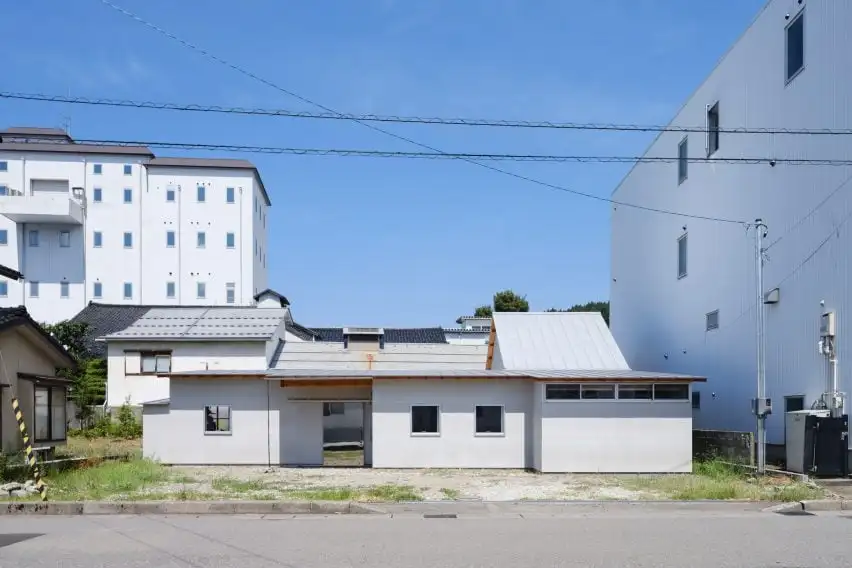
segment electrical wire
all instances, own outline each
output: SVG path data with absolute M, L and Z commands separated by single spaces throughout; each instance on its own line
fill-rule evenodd
M 393 132 L 357 118 L 348 118 L 342 113 L 282 87 L 275 83 L 224 59 L 196 45 L 185 40 L 123 8 L 108 0 L 99 0 L 106 6 L 174 41 L 214 61 L 280 92 L 333 115 L 342 117 L 377 132 L 433 152 L 442 153 L 439 149 Z M 550 189 L 602 202 L 665 215 L 739 225 L 747 225 L 746 221 L 685 213 L 634 204 L 600 196 L 544 181 L 468 158 L 459 158 L 464 161 L 485 169 Z
M 621 132 L 656 132 L 707 133 L 707 126 L 685 126 L 636 124 L 563 122 L 453 117 L 430 117 L 326 112 L 297 111 L 285 109 L 249 107 L 236 107 L 190 103 L 159 102 L 122 99 L 94 98 L 36 93 L 0 92 L 0 98 L 69 104 L 210 113 L 326 120 L 339 120 L 411 124 L 480 127 L 544 129 Z M 719 129 L 720 133 L 730 134 L 791 135 L 816 135 L 847 136 L 852 135 L 852 129 L 832 129 L 733 127 Z

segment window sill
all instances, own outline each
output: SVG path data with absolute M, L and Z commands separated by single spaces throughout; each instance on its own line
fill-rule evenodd
M 477 432 L 473 435 L 476 437 L 483 438 L 502 438 L 506 436 L 505 432 L 497 433 L 499 432 L 485 432 L 481 433 Z
M 413 431 L 410 435 L 412 437 L 424 437 L 429 438 L 440 437 L 440 432 L 435 433 L 421 432 L 414 433 Z
M 229 431 L 225 432 L 224 431 L 220 432 L 219 431 L 213 432 L 209 431 L 205 431 L 204 434 L 206 436 L 231 436 L 233 432 Z

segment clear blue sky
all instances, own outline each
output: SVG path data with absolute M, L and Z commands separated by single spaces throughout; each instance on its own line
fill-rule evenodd
M 117 4 L 292 91 L 344 112 L 569 121 L 666 123 L 763 5 L 765 0 L 430 0 L 290 1 L 276 0 L 114 0 Z M 549 190 L 462 162 L 353 158 L 244 155 L 257 164 L 271 196 L 269 258 L 270 284 L 291 299 L 295 317 L 306 325 L 448 325 L 506 287 L 526 295 L 534 311 L 609 298 L 609 207 L 604 203 Z M 196 54 L 94 0 L 12 2 L 4 8 L 3 90 L 99 97 L 312 110 L 309 106 Z M 287 146 L 418 150 L 353 123 L 85 107 L 0 100 L 0 125 L 59 126 L 70 112 L 74 137 Z M 649 134 L 478 129 L 390 124 L 389 129 L 446 151 L 633 155 L 644 151 Z M 519 173 L 607 197 L 628 168 L 623 164 L 507 164 L 500 165 Z

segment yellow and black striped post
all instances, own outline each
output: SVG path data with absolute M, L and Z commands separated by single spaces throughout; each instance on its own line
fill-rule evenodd
M 34 481 L 41 497 L 42 501 L 47 501 L 47 489 L 41 478 L 40 473 L 36 464 L 36 459 L 31 442 L 24 420 L 22 411 L 17 398 L 13 396 L 11 399 L 12 406 L 23 440 L 27 463 L 32 471 Z

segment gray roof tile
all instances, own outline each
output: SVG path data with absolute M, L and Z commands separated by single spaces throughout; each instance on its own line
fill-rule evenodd
M 266 340 L 272 337 L 289 312 L 286 308 L 226 307 L 172 307 L 168 308 L 156 307 L 148 310 L 145 314 L 124 330 L 110 334 L 106 338 L 119 340 L 140 339 L 220 340 L 227 339 L 249 339 Z

